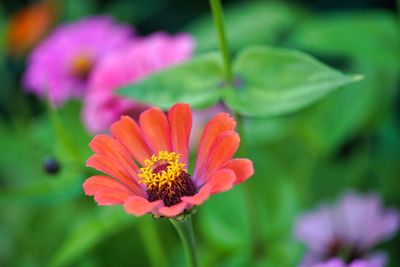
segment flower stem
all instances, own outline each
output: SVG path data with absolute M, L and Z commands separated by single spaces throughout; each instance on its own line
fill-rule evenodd
M 192 216 L 188 215 L 182 220 L 170 219 L 170 221 L 175 228 L 178 233 L 179 236 L 184 247 L 185 253 L 190 267 L 198 267 L 198 260 L 197 256 L 196 249 L 195 239 L 192 226 L 191 217 Z
M 231 63 L 231 58 L 227 40 L 225 28 L 224 23 L 223 12 L 220 0 L 210 0 L 210 4 L 213 16 L 219 42 L 220 48 L 224 63 L 224 69 L 225 73 L 224 73 L 226 81 L 229 85 L 233 85 L 234 80 Z
M 47 103 L 47 111 L 56 137 L 58 142 L 63 150 L 67 155 L 74 163 L 79 164 L 82 158 L 81 153 L 75 142 L 74 142 L 72 138 L 69 134 L 65 125 L 57 110 L 52 105 L 49 100 Z

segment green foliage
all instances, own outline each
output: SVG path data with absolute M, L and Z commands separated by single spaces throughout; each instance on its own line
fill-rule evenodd
M 328 16 L 316 16 L 310 19 L 296 28 L 292 37 L 290 38 L 295 46 L 320 53 L 327 54 L 348 56 L 356 60 L 371 64 L 393 68 L 399 68 L 400 63 L 398 59 L 400 52 L 400 36 L 398 28 L 398 20 L 392 13 L 381 11 L 365 10 L 361 12 L 355 12 L 338 13 Z
M 349 83 L 359 80 L 361 76 L 348 76 L 341 73 L 328 67 L 309 56 L 300 52 L 288 50 L 264 47 L 251 47 L 246 49 L 239 54 L 234 64 L 234 69 L 238 77 L 240 85 L 232 90 L 225 93 L 225 103 L 232 110 L 238 113 L 253 117 L 274 116 L 298 110 L 318 100 L 331 91 Z
M 249 225 L 249 220 L 246 216 L 246 201 L 243 190 L 244 189 L 236 188 L 235 189 L 223 194 L 214 197 L 212 203 L 208 202 L 203 205 L 198 213 L 200 219 L 203 232 L 208 241 L 219 247 L 220 249 L 224 250 L 247 249 L 251 240 Z
M 135 220 L 131 216 L 127 216 L 122 210 L 114 207 L 112 208 L 96 208 L 87 214 L 78 221 L 71 224 L 68 235 L 52 257 L 50 265 L 54 267 L 69 266 L 95 246 L 97 244 L 104 240 L 111 235 L 121 231 L 128 226 L 133 224 Z
M 326 201 L 336 199 L 343 190 L 378 191 L 388 206 L 400 207 L 399 178 L 400 125 L 399 121 L 400 37 L 396 16 L 388 11 L 365 10 L 329 13 L 311 12 L 293 4 L 264 1 L 244 1 L 227 7 L 225 14 L 235 76 L 234 87 L 223 81 L 223 66 L 219 54 L 207 51 L 219 49 L 210 15 L 197 19 L 186 28 L 197 38 L 196 57 L 192 60 L 160 72 L 120 90 L 121 95 L 166 109 L 177 102 L 187 102 L 196 108 L 203 109 L 222 102 L 230 110 L 241 114 L 241 157 L 250 157 L 254 162 L 256 173 L 250 180 L 226 193 L 213 196 L 199 208 L 193 218 L 202 266 L 254 266 L 259 267 L 296 266 L 304 254 L 303 248 L 292 236 L 295 220 L 299 214 Z M 42 106 L 23 95 L 18 85 L 20 76 L 6 56 L 0 56 L 0 78 L 2 85 L 0 92 L 0 232 L 0 266 L 79 266 L 85 267 L 123 265 L 147 266 L 161 261 L 168 266 L 185 266 L 182 248 L 173 228 L 162 220 L 154 220 L 149 216 L 142 221 L 124 213 L 120 207 L 98 207 L 91 198 L 84 196 L 81 186 L 84 179 L 90 175 L 83 164 L 90 154 L 88 143 L 91 137 L 85 131 L 80 120 L 81 104 L 73 102 L 54 112 L 49 112 Z M 63 3 L 61 20 L 69 21 L 104 11 L 114 15 L 116 20 L 139 23 L 135 25 L 138 32 L 158 30 L 166 19 L 180 21 L 164 10 L 171 4 L 165 0 L 154 5 L 122 0 L 105 3 L 97 0 L 85 1 L 74 0 Z M 61 165 L 60 173 L 51 176 L 43 171 L 43 159 L 50 155 L 58 159 Z M 391 266 L 399 266 L 398 238 L 379 248 L 389 253 Z M 0 6 L 0 32 L 5 36 L 8 18 Z M 365 79 L 353 84 L 360 77 L 343 73 L 358 73 Z M 274 48 L 260 45 L 286 46 L 291 49 Z M 1 39 L 0 54 L 5 54 L 4 43 Z M 182 13 L 182 21 L 190 20 L 179 10 L 177 17 Z M 149 220 L 158 227 L 158 232 L 151 228 Z
M 227 37 L 229 41 L 229 45 L 234 52 L 248 45 L 261 44 L 275 44 L 296 22 L 297 18 L 301 16 L 303 12 L 299 7 L 292 7 L 280 2 L 252 1 L 247 1 L 226 9 L 225 16 L 225 20 L 227 28 Z M 196 39 L 196 49 L 198 53 L 218 49 L 218 43 L 211 16 L 212 15 L 208 14 L 189 25 L 188 31 L 193 33 Z
M 137 83 L 128 86 L 119 91 L 121 95 L 132 98 L 138 101 L 148 103 L 164 108 L 168 108 L 178 102 L 185 102 L 190 104 L 194 107 L 201 108 L 208 107 L 217 103 L 221 95 L 221 91 L 215 89 L 221 85 L 222 68 L 221 61 L 217 53 L 212 53 L 196 57 L 192 60 L 177 66 L 165 70 L 153 75 L 149 79 L 145 79 Z
M 186 102 L 195 107 L 202 108 L 211 106 L 222 100 L 232 111 L 245 115 L 255 117 L 276 116 L 297 110 L 311 104 L 324 96 L 329 92 L 342 86 L 359 80 L 361 76 L 347 76 L 324 65 L 311 57 L 296 51 L 287 50 L 260 46 L 247 48 L 239 54 L 234 63 L 234 71 L 237 78 L 232 88 L 222 79 L 222 67 L 217 54 L 208 54 L 150 76 L 140 82 L 127 86 L 120 91 L 121 95 L 133 98 L 138 101 L 166 108 L 177 102 Z

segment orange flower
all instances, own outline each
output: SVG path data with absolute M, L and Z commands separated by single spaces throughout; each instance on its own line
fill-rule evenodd
M 174 217 L 207 200 L 210 195 L 229 190 L 233 185 L 243 182 L 254 173 L 252 161 L 245 159 L 231 159 L 239 146 L 240 138 L 234 130 L 236 122 L 226 113 L 219 113 L 212 118 L 205 127 L 199 146 L 193 176 L 188 172 L 189 140 L 192 124 L 192 112 L 189 105 L 180 103 L 173 106 L 169 111 L 167 117 L 159 108 L 152 108 L 145 111 L 140 115 L 139 124 L 125 115 L 111 126 L 112 136 L 104 135 L 96 135 L 89 145 L 94 152 L 87 162 L 87 167 L 92 167 L 108 175 L 98 175 L 88 178 L 83 185 L 85 193 L 92 196 L 99 205 L 114 205 L 123 204 L 126 212 L 138 216 L 151 212 L 154 216 Z
M 58 8 L 53 2 L 47 1 L 43 1 L 31 5 L 19 11 L 11 18 L 7 35 L 7 48 L 10 53 L 18 55 L 25 53 L 37 43 L 49 30 L 55 21 L 58 15 Z

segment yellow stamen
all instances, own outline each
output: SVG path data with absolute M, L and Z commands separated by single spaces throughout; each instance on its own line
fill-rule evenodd
M 180 156 L 182 155 L 174 152 L 160 151 L 157 156 L 153 154 L 151 158 L 144 161 L 145 167 L 140 168 L 140 172 L 138 175 L 140 179 L 139 182 L 144 184 L 150 189 L 154 187 L 160 188 L 165 185 L 171 187 L 174 180 L 181 175 L 182 171 L 188 172 L 185 168 L 185 164 L 179 162 Z M 159 171 L 154 170 L 159 166 L 166 164 L 166 168 Z
M 74 59 L 72 63 L 72 73 L 73 75 L 84 79 L 87 78 L 87 77 L 89 73 L 92 68 L 93 64 L 92 60 L 90 56 L 86 54 L 78 54 Z

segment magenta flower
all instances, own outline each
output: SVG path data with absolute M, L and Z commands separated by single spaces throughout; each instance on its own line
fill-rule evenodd
M 365 258 L 372 247 L 378 243 L 393 236 L 398 229 L 399 225 L 399 213 L 395 210 L 386 210 L 382 207 L 381 202 L 378 196 L 373 194 L 362 195 L 352 192 L 343 195 L 338 203 L 331 205 L 324 205 L 315 211 L 310 212 L 303 215 L 298 219 L 295 229 L 295 237 L 299 240 L 304 242 L 308 248 L 308 253 L 304 259 L 302 266 L 311 266 L 316 263 L 334 257 L 341 255 L 345 255 L 346 262 L 351 262 L 352 260 Z
M 89 90 L 86 96 L 83 114 L 83 120 L 88 130 L 93 133 L 97 133 L 105 130 L 123 114 L 136 118 L 144 109 L 148 108 L 129 99 L 124 99 L 115 95 L 114 91 L 120 87 L 137 81 L 155 72 L 167 67 L 181 62 L 187 59 L 191 56 L 194 45 L 193 39 L 188 34 L 180 34 L 175 36 L 171 36 L 164 33 L 157 33 L 148 37 L 140 39 L 112 52 L 100 60 L 94 69 L 89 82 Z
M 86 90 L 87 84 L 87 79 L 91 72 L 93 66 L 99 57 L 128 42 L 132 36 L 132 31 L 128 26 L 115 24 L 111 18 L 107 17 L 94 17 L 83 19 L 77 22 L 60 26 L 53 31 L 32 53 L 28 59 L 28 66 L 24 78 L 24 84 L 27 90 L 41 97 L 48 95 L 53 104 L 58 105 L 71 98 L 79 98 L 83 96 Z

